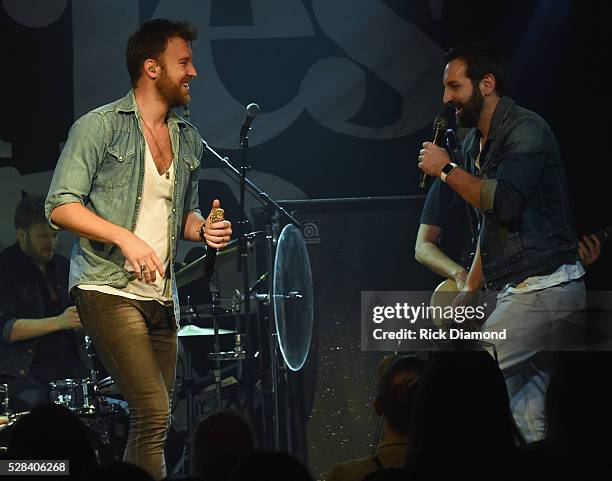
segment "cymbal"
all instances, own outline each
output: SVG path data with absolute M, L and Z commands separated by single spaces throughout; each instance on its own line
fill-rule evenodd
M 203 277 L 206 255 L 203 255 L 178 271 L 175 275 L 176 283 L 178 288 L 182 287 Z M 238 251 L 238 243 L 239 239 L 233 239 L 222 249 L 218 250 L 216 256 L 216 268 L 228 263 L 234 258 Z M 265 237 L 265 231 L 255 231 L 247 234 L 247 250 L 251 249 Z
M 192 325 L 187 325 L 180 328 L 178 332 L 179 337 L 205 336 L 214 336 L 214 328 L 204 328 Z M 220 335 L 234 333 L 234 330 L 223 329 L 219 328 L 218 330 Z
M 278 240 L 274 264 L 272 301 L 278 341 L 282 356 L 291 371 L 297 371 L 302 368 L 308 356 L 313 328 L 313 284 L 309 256 L 303 236 L 300 230 L 292 224 L 288 224 L 282 230 Z

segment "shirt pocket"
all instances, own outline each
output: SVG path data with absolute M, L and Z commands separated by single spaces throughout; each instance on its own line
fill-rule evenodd
M 119 188 L 125 186 L 130 181 L 135 157 L 135 146 L 130 146 L 113 145 L 108 148 L 101 166 L 93 183 L 98 187 L 110 190 Z
M 181 165 L 188 171 L 187 173 L 189 174 L 196 170 L 200 167 L 200 159 L 194 154 L 190 152 L 186 152 L 182 154 L 182 160 Z

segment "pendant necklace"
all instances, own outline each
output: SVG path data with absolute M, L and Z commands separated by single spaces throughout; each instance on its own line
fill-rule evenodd
M 160 155 L 163 161 L 164 157 L 163 152 L 160 147 L 156 139 L 148 125 L 145 120 L 141 116 L 141 120 L 151 136 Z M 170 180 L 170 169 L 172 162 L 170 162 L 170 166 L 169 164 L 167 171 L 166 169 L 165 175 L 166 179 Z

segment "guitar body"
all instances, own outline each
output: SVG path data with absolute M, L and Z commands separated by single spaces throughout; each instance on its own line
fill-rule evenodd
M 430 301 L 430 306 L 443 307 L 451 306 L 453 301 L 459 292 L 458 286 L 454 280 L 446 279 L 437 286 L 433 292 Z M 444 327 L 444 320 L 434 317 L 433 322 L 435 326 L 440 328 Z

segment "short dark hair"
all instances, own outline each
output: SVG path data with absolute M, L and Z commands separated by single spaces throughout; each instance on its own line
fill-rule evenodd
M 208 479 L 225 479 L 240 460 L 250 453 L 255 449 L 254 437 L 248 422 L 239 413 L 228 411 L 222 411 L 211 414 L 198 425 L 192 440 L 192 471 Z
M 25 194 L 22 198 L 15 211 L 14 218 L 14 222 L 15 228 L 19 228 L 27 230 L 33 225 L 39 223 L 49 225 L 44 213 L 45 196 L 38 194 Z
M 377 388 L 377 398 L 380 404 L 382 414 L 394 431 L 399 434 L 408 434 L 418 380 L 422 373 L 425 367 L 425 363 L 419 358 L 415 356 L 404 356 L 396 359 L 386 367 L 380 375 Z M 414 378 L 405 380 L 398 383 L 394 381 L 396 375 L 406 372 L 414 374 Z
M 446 65 L 453 60 L 458 59 L 466 63 L 466 76 L 471 79 L 474 84 L 478 82 L 487 74 L 491 74 L 495 77 L 496 83 L 496 87 L 495 92 L 500 96 L 505 94 L 507 87 L 507 80 L 506 61 L 505 57 L 495 46 L 485 43 L 476 42 L 461 44 L 453 47 L 443 55 L 443 60 Z
M 146 21 L 135 31 L 132 34 L 128 40 L 126 48 L 126 63 L 132 86 L 135 86 L 141 74 L 142 66 L 145 60 L 151 58 L 159 61 L 161 55 L 164 51 L 169 40 L 174 37 L 179 37 L 190 43 L 196 40 L 197 36 L 197 30 L 187 22 L 159 18 Z

